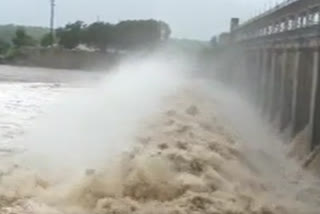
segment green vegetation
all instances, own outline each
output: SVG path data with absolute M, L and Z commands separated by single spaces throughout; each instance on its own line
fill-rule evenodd
M 112 43 L 114 38 L 114 34 L 113 29 L 114 31 L 114 26 L 108 23 L 100 22 L 96 22 L 92 24 L 83 29 L 82 42 L 86 44 L 90 47 L 92 47 L 101 51 L 106 51 L 106 50 L 111 43 Z
M 58 46 L 67 49 L 73 49 L 81 45 L 85 45 L 85 46 L 101 52 L 105 52 L 109 49 L 116 50 L 126 50 L 151 49 L 169 39 L 171 32 L 169 25 L 161 21 L 151 20 L 129 20 L 120 22 L 117 24 L 112 24 L 105 22 L 95 22 L 88 25 L 81 21 L 70 23 L 63 27 L 56 29 L 54 38 L 48 28 L 34 27 L 24 27 L 12 25 L 8 25 L 0 26 L 0 57 L 7 59 L 14 59 L 18 56 L 23 56 L 29 52 L 24 47 L 39 47 L 41 46 L 47 48 L 51 46 Z
M 15 36 L 12 40 L 12 42 L 15 48 L 19 48 L 29 46 L 33 46 L 37 43 L 36 42 L 32 37 L 27 34 L 24 28 L 19 28 L 16 30 L 16 34 Z
M 87 46 L 98 50 L 104 52 L 109 48 L 121 50 L 131 50 L 143 48 L 151 48 L 164 41 L 169 39 L 171 32 L 170 27 L 164 22 L 153 20 L 130 20 L 128 21 L 123 21 L 115 25 L 103 22 L 96 22 L 89 25 L 84 24 L 84 22 L 80 21 L 66 25 L 65 27 L 57 29 L 56 34 L 59 45 L 67 49 L 72 49 L 76 47 L 80 44 L 83 44 Z
M 51 33 L 48 33 L 44 35 L 41 40 L 40 43 L 42 47 L 46 47 L 46 48 L 53 44 L 54 43 L 54 39 Z
M 27 34 L 31 36 L 34 40 L 39 41 L 43 36 L 44 35 L 49 32 L 49 30 L 48 28 L 40 27 L 24 26 L 10 25 L 0 25 L 0 40 L 9 43 L 11 43 L 13 38 L 16 34 L 17 29 L 22 28 L 24 28 L 26 33 Z
M 16 58 L 17 57 L 22 57 L 24 56 L 22 48 L 27 47 L 33 47 L 38 46 L 39 42 L 27 33 L 26 29 L 22 27 L 18 27 L 15 32 L 10 41 L 0 40 L 0 59 L 11 60 Z
M 70 49 L 72 49 L 76 47 L 81 43 L 83 31 L 85 27 L 84 23 L 82 21 L 78 21 L 76 22 L 71 24 L 67 24 L 64 28 L 58 28 L 56 31 L 56 35 L 59 40 L 59 45 L 60 45 L 65 48 Z
M 165 23 L 160 21 L 150 20 L 140 20 L 136 21 L 124 21 L 117 24 L 114 31 L 115 33 L 113 44 L 115 48 L 122 49 L 134 49 L 146 47 L 150 48 L 159 43 L 168 40 L 171 33 L 170 27 Z
M 6 42 L 2 40 L 0 40 L 0 55 L 3 55 L 7 53 L 7 52 L 10 48 L 10 43 Z
M 88 25 L 81 21 L 77 21 L 69 24 L 56 30 L 56 41 L 53 40 L 48 28 L 38 27 L 25 27 L 14 25 L 0 25 L 0 54 L 6 53 L 11 47 L 20 48 L 24 46 L 36 46 L 40 44 L 43 47 L 47 47 L 56 42 L 62 47 L 68 49 L 75 49 L 79 44 L 83 44 L 87 46 L 103 52 L 110 48 L 114 49 L 129 50 L 141 48 L 151 48 L 163 41 L 167 41 L 170 36 L 171 32 L 169 25 L 161 21 L 151 20 L 128 20 L 113 24 L 102 22 L 96 22 Z
M 23 54 L 22 54 L 20 49 L 12 47 L 12 48 L 9 49 L 5 54 L 5 59 L 10 60 L 12 60 L 17 57 L 23 56 Z
M 22 47 L 29 46 L 34 46 L 38 44 L 43 36 L 44 35 L 49 32 L 48 28 L 38 27 L 21 26 L 13 25 L 0 25 L 0 55 L 3 56 L 8 59 L 14 58 L 16 56 L 22 51 L 18 50 Z

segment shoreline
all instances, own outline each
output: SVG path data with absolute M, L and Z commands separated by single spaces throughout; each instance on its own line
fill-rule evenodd
M 5 57 L 0 58 L 0 65 L 15 66 L 46 68 L 58 69 L 67 70 L 74 70 L 93 71 L 108 70 L 117 64 L 125 56 L 120 53 L 111 53 L 93 52 L 81 50 L 69 50 L 57 48 L 25 48 L 18 51 L 18 53 L 14 56 L 5 58 Z

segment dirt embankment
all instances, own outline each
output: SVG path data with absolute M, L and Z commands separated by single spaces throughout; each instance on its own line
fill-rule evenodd
M 48 49 L 32 48 L 25 48 L 27 49 L 22 49 L 13 57 L 9 59 L 4 59 L 0 62 L 3 64 L 17 65 L 24 66 L 40 67 L 60 69 L 68 69 L 91 70 L 105 70 L 110 68 L 116 64 L 123 56 L 117 53 L 108 53 L 96 52 L 77 50 L 69 50 L 57 48 Z

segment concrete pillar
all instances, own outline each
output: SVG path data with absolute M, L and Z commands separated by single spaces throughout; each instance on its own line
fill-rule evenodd
M 301 24 L 302 22 L 301 27 L 306 27 L 308 20 L 307 22 L 308 18 L 307 12 L 305 12 L 301 14 L 302 19 L 301 20 Z
M 275 24 L 275 33 L 278 33 L 279 30 L 279 26 L 277 21 Z
M 285 19 L 284 20 L 284 30 L 282 31 L 288 31 L 289 29 L 289 19 L 287 18 Z
M 244 65 L 244 69 L 243 71 L 244 73 L 242 77 L 242 83 L 240 87 L 242 90 L 242 94 L 247 97 L 250 93 L 252 86 L 252 79 L 251 81 L 252 75 L 252 66 L 253 68 L 252 59 L 252 51 L 251 49 L 247 49 L 243 55 Z
M 299 26 L 299 15 L 295 15 L 297 16 L 294 16 L 293 23 L 293 29 L 297 29 Z
M 267 29 L 267 33 L 268 35 L 272 34 L 272 26 L 270 25 L 268 25 Z
M 316 7 L 316 12 L 315 13 L 316 19 L 315 24 L 319 24 L 320 22 L 320 7 L 318 7 L 317 9 Z
M 312 136 L 311 143 L 311 149 L 314 149 L 315 147 L 320 145 L 320 131 L 319 133 L 320 127 L 320 83 L 319 85 L 320 77 L 319 73 L 320 71 L 320 64 L 319 66 L 320 61 L 319 56 L 319 52 L 320 50 L 318 49 L 315 54 L 314 59 L 315 59 L 314 66 L 314 75 L 316 75 L 312 78 L 314 79 L 313 86 L 313 92 L 312 97 L 313 95 L 312 112 L 311 124 L 312 129 L 311 132 Z
M 298 81 L 298 75 L 300 59 L 301 51 L 300 49 L 297 49 L 295 55 L 293 71 L 291 72 L 293 72 L 292 77 L 293 75 L 293 94 L 292 107 L 291 114 L 292 112 L 291 119 L 292 119 L 291 122 L 290 127 L 291 125 L 291 137 L 294 137 L 293 129 L 296 119 L 296 109 L 297 99 Z
M 278 48 L 275 52 L 274 54 L 273 75 L 273 79 L 272 98 L 271 117 L 271 121 L 277 126 L 279 125 L 280 121 L 279 117 L 281 113 L 281 92 L 283 85 L 283 79 L 284 81 L 283 74 L 283 68 L 285 60 L 284 62 L 283 60 L 284 58 L 283 49 Z
M 288 18 L 288 30 L 293 30 L 294 17 L 290 16 Z
M 272 54 L 272 50 L 270 49 L 266 49 L 265 54 L 265 61 L 263 71 L 264 75 L 263 79 L 264 79 L 263 91 L 262 100 L 262 115 L 268 118 L 269 114 L 270 98 L 271 82 L 272 77 L 271 72 Z
M 236 86 L 235 86 L 239 91 L 241 94 L 245 93 L 244 90 L 244 86 L 246 83 L 246 77 L 248 70 L 247 72 L 246 57 L 246 52 L 247 52 L 246 50 L 244 55 L 244 53 L 239 53 L 239 65 L 234 65 L 234 70 L 239 72 L 236 72 L 235 74 L 235 78 L 237 78 L 233 81 L 236 82 Z
M 310 10 L 306 12 L 306 26 L 308 26 L 312 25 L 313 21 L 313 15 L 312 10 L 311 12 Z
M 314 12 L 313 11 L 310 17 L 310 19 L 309 22 L 310 20 L 310 25 L 314 25 L 315 23 L 316 13 Z
M 259 109 L 261 106 L 261 97 L 263 94 L 263 80 L 264 56 L 265 58 L 264 49 L 258 49 L 257 52 L 256 73 L 255 71 L 255 80 L 254 99 L 254 103 Z
M 303 14 L 299 14 L 298 17 L 298 22 L 297 26 L 298 24 L 297 28 L 302 28 L 303 26 L 303 19 L 304 15 Z
M 242 84 L 243 92 L 243 96 L 247 96 L 250 90 L 249 88 L 249 84 L 247 84 L 251 81 L 249 81 L 251 70 L 250 58 L 251 56 L 250 52 L 251 52 L 250 50 L 246 50 L 245 57 L 245 66 L 243 78 L 243 86 Z
M 268 115 L 270 120 L 273 120 L 274 116 L 274 108 L 273 108 L 275 101 L 276 100 L 274 96 L 275 94 L 275 81 L 276 59 L 276 50 L 272 50 L 271 57 L 271 63 L 270 76 L 269 93 L 267 99 L 269 99 L 268 109 L 269 115 Z
M 249 94 L 253 104 L 255 104 L 256 100 L 257 93 L 257 89 L 258 85 L 257 84 L 258 80 L 259 64 L 259 50 L 253 50 L 251 54 L 251 66 L 250 79 L 248 83 L 251 87 L 250 88 Z
M 291 30 L 292 30 L 296 29 L 297 21 L 297 17 L 296 16 L 292 16 L 291 18 L 292 22 Z
M 310 48 L 304 48 L 301 52 L 298 73 L 297 77 L 298 82 L 297 89 L 295 116 L 294 127 L 293 134 L 297 134 L 306 128 L 310 121 L 310 109 L 312 93 L 312 86 L 313 64 L 313 50 Z
M 248 79 L 249 92 L 248 94 L 250 97 L 250 99 L 254 105 L 257 105 L 257 101 L 258 93 L 260 85 L 258 84 L 259 82 L 260 76 L 259 78 L 260 68 L 260 49 L 255 49 L 251 51 L 250 56 L 250 62 L 249 60 L 250 66 L 250 75 Z
M 268 27 L 268 32 L 269 36 L 271 34 L 273 34 L 273 24 L 270 24 Z
M 259 109 L 262 111 L 263 111 L 264 99 L 267 97 L 265 97 L 266 79 L 267 78 L 266 71 L 266 65 L 267 61 L 268 53 L 266 49 L 262 49 L 261 52 L 261 56 L 259 72 L 259 85 L 258 98 L 257 100 L 258 104 L 257 104 Z
M 281 26 L 280 22 L 277 22 L 276 25 L 276 33 L 279 33 L 281 30 Z
M 273 34 L 277 33 L 276 32 L 276 23 L 272 23 L 271 28 L 272 35 Z
M 317 47 L 314 51 L 313 56 L 313 61 L 312 80 L 312 91 L 310 109 L 310 116 L 309 120 L 311 131 L 310 133 L 312 134 L 314 130 L 315 111 L 316 105 L 316 101 L 318 85 L 319 73 L 319 58 L 320 60 L 319 50 Z
M 292 108 L 293 96 L 294 74 L 295 66 L 296 53 L 294 49 L 287 49 L 285 54 L 286 56 L 284 68 L 284 78 L 283 97 L 281 109 L 282 110 L 281 115 L 281 119 L 280 130 L 290 137 L 290 131 L 292 120 Z
M 280 65 L 280 73 L 281 77 L 280 88 L 280 94 L 278 98 L 279 108 L 279 110 L 277 118 L 277 126 L 278 124 L 280 131 L 282 127 L 281 126 L 282 119 L 284 112 L 287 109 L 283 109 L 285 108 L 285 87 L 287 75 L 286 76 L 287 62 L 287 57 L 288 53 L 286 49 L 284 49 L 282 53 Z

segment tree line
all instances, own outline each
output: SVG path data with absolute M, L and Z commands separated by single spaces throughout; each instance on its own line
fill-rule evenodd
M 76 21 L 56 30 L 56 43 L 67 49 L 73 49 L 82 43 L 88 47 L 104 52 L 108 49 L 129 50 L 143 48 L 149 48 L 155 46 L 160 43 L 167 40 L 170 36 L 171 32 L 169 25 L 162 21 L 150 20 L 129 20 L 120 22 L 117 24 L 113 24 L 98 21 L 88 25 L 81 21 Z M 50 34 L 46 34 L 41 42 L 42 46 L 47 47 L 51 45 L 53 38 L 51 38 Z
M 45 33 L 40 40 L 29 35 L 25 28 L 19 26 L 10 42 L 4 41 L 0 39 L 0 55 L 4 55 L 5 53 L 20 49 L 22 47 L 38 47 L 40 46 L 45 47 L 58 46 L 67 49 L 73 49 L 77 47 L 81 44 L 98 51 L 105 52 L 109 49 L 124 50 L 134 50 L 144 48 L 151 48 L 156 46 L 169 39 L 171 32 L 171 30 L 168 24 L 164 22 L 150 19 L 151 20 L 132 20 L 122 21 L 116 24 L 112 24 L 105 22 L 98 21 L 90 24 L 87 24 L 82 21 L 77 21 L 66 25 L 55 30 L 53 35 L 50 33 Z

